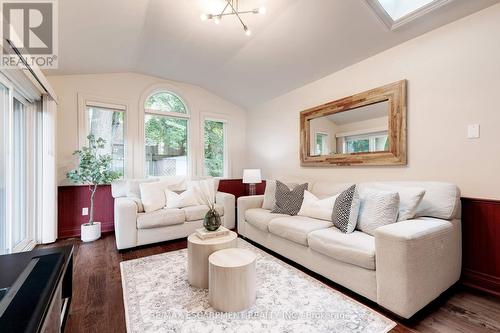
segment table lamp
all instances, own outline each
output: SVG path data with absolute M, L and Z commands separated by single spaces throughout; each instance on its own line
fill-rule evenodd
M 243 176 L 243 183 L 245 184 L 249 184 L 249 195 L 256 195 L 256 184 L 262 182 L 261 175 L 261 170 L 259 169 L 244 169 Z

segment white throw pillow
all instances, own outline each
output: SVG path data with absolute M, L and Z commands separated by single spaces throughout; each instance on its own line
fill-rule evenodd
M 403 221 L 411 219 L 415 217 L 417 210 L 425 194 L 425 190 L 421 188 L 409 187 L 399 187 L 395 190 L 399 193 L 400 201 L 400 205 L 399 210 L 398 221 Z
M 397 222 L 399 207 L 399 194 L 396 192 L 383 191 L 375 189 L 365 189 L 360 192 L 360 209 L 356 228 L 368 234 L 373 236 L 375 230 L 379 227 Z
M 160 180 L 156 178 L 145 178 L 143 179 L 131 179 L 127 180 L 126 184 L 127 190 L 127 197 L 135 198 L 139 198 L 141 197 L 140 190 L 140 184 L 143 183 L 148 183 L 157 182 Z
M 179 192 L 184 191 L 187 189 L 187 180 L 186 176 L 160 176 L 162 177 L 158 177 L 160 182 L 166 182 L 170 185 L 168 187 L 170 190 Z
M 336 198 L 339 196 L 337 195 L 333 196 L 322 199 L 317 198 L 314 194 L 306 190 L 304 193 L 304 198 L 298 215 L 303 216 L 324 220 L 331 221 L 332 217 L 332 213 Z
M 425 194 L 425 189 L 417 187 L 411 187 L 391 185 L 377 185 L 375 188 L 377 189 L 399 193 L 400 201 L 399 213 L 397 221 L 403 221 L 413 219 L 416 215 L 417 210 Z
M 212 177 L 211 179 L 191 181 L 188 182 L 188 190 L 192 190 L 194 194 L 199 205 L 200 204 L 207 204 L 206 199 L 208 198 L 214 202 L 215 202 L 216 188 L 216 182 Z
M 179 194 L 172 191 L 168 189 L 165 190 L 166 202 L 166 208 L 168 209 L 181 208 L 198 205 L 198 201 L 193 191 L 191 190 L 187 190 Z
M 168 181 L 161 181 L 157 182 L 147 183 L 142 183 L 138 186 L 140 187 L 141 199 L 146 213 L 158 210 L 163 208 L 166 204 L 165 189 L 167 189 L 170 184 Z

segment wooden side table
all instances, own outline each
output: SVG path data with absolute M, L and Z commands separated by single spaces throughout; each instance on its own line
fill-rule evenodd
M 227 236 L 210 239 L 202 240 L 195 234 L 191 234 L 188 238 L 188 280 L 191 286 L 206 289 L 208 288 L 208 259 L 211 254 L 222 249 L 232 248 L 237 246 L 237 234 L 231 231 Z
M 246 249 L 232 248 L 214 252 L 209 258 L 209 303 L 215 310 L 226 312 L 238 312 L 249 308 L 255 302 L 256 296 L 256 254 Z

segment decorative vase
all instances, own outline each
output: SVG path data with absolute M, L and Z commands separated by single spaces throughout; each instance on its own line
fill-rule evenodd
M 219 214 L 216 210 L 209 210 L 206 214 L 204 218 L 204 222 L 203 224 L 206 230 L 210 231 L 214 231 L 218 230 L 221 224 L 221 218 Z
M 101 234 L 101 223 L 99 222 L 93 222 L 93 224 L 86 223 L 81 225 L 81 240 L 84 242 L 89 242 L 94 241 L 100 238 Z

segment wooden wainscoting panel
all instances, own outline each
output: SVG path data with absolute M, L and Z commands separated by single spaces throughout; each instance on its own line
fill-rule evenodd
M 82 208 L 86 207 L 90 207 L 90 195 L 88 186 L 60 186 L 58 189 L 58 239 L 74 237 L 79 237 L 81 232 L 80 225 L 88 222 L 88 216 L 82 216 Z M 101 221 L 101 232 L 110 232 L 114 231 L 114 200 L 111 194 L 111 186 L 104 185 L 99 187 L 95 197 L 95 221 Z M 247 195 L 248 191 L 248 184 L 243 184 L 242 179 L 222 179 L 219 184 L 219 191 L 230 193 L 238 197 Z M 257 194 L 263 194 L 265 189 L 265 180 L 261 184 L 257 184 L 256 188 Z
M 463 245 L 462 284 L 500 296 L 500 201 L 496 200 L 492 200 L 468 198 L 462 198 L 462 229 Z
M 58 189 L 58 238 L 79 237 L 81 232 L 81 224 L 88 223 L 88 216 L 82 216 L 82 209 L 86 207 L 90 208 L 90 192 L 88 186 L 60 186 Z M 107 185 L 98 186 L 94 201 L 94 220 L 101 222 L 101 231 L 104 232 L 114 231 L 114 200 L 111 194 L 111 186 Z

